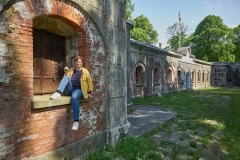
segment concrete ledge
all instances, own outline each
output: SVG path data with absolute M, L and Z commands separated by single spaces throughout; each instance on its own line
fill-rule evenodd
M 69 96 L 61 96 L 61 98 L 56 100 L 50 99 L 51 94 L 47 94 L 43 95 L 36 95 L 33 97 L 33 101 L 31 103 L 31 108 L 36 109 L 44 108 L 49 107 L 62 105 L 71 104 L 71 97 Z M 82 98 L 80 99 L 79 100 L 79 101 L 84 102 L 88 102 L 88 99 L 84 99 Z

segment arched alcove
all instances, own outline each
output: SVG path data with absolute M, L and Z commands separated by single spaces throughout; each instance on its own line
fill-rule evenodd
M 152 89 L 154 93 L 157 93 L 162 91 L 163 75 L 162 70 L 160 66 L 161 65 L 156 64 L 158 65 L 155 65 L 155 67 L 152 72 L 152 78 L 153 76 L 152 81 L 152 85 L 153 89 Z
M 182 89 L 183 84 L 182 77 L 182 72 L 180 68 L 177 73 L 177 87 L 178 89 Z
M 190 89 L 191 87 L 190 73 L 188 72 L 187 71 L 186 78 L 186 89 Z
M 134 69 L 133 67 L 132 76 L 133 88 L 132 95 L 133 93 L 132 97 L 137 97 L 141 96 L 140 97 L 144 96 L 145 91 L 144 86 L 145 88 L 146 78 L 146 74 L 145 70 L 146 70 L 145 66 L 143 62 L 140 61 L 136 63 Z
M 166 75 L 167 81 L 167 89 L 169 90 L 173 90 L 174 88 L 173 84 L 174 78 L 174 73 L 172 67 L 168 67 L 167 72 L 167 77 Z

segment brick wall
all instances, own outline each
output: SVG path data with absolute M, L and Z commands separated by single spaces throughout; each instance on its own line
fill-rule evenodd
M 81 13 L 77 7 L 72 4 L 66 3 L 59 1 L 47 1 L 43 3 L 40 1 L 33 1 L 27 0 L 22 2 L 10 3 L 11 7 L 5 9 L 0 18 L 0 73 L 1 71 L 0 83 L 0 159 L 22 159 L 37 156 L 67 145 L 105 130 L 106 126 L 105 99 L 102 97 L 105 97 L 105 49 L 100 36 L 91 21 Z M 81 109 L 80 126 L 78 131 L 71 131 L 72 123 L 73 123 L 71 105 L 58 106 L 42 109 L 31 109 L 31 102 L 33 99 L 33 39 L 32 31 L 34 18 L 43 15 L 48 15 L 54 18 L 60 19 L 71 27 L 78 33 L 74 36 L 77 38 L 77 54 L 82 56 L 85 60 L 84 66 L 88 69 L 92 76 L 94 88 L 94 101 L 81 103 Z

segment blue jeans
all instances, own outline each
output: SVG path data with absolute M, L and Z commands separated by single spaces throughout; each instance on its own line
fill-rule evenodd
M 63 93 L 68 94 L 66 95 L 71 96 L 71 99 L 73 111 L 73 116 L 74 120 L 79 120 L 80 107 L 79 102 L 79 97 L 80 99 L 83 95 L 82 90 L 78 88 L 74 88 L 72 87 L 71 78 L 67 75 L 65 76 L 64 76 L 59 85 L 57 90 L 61 91 Z

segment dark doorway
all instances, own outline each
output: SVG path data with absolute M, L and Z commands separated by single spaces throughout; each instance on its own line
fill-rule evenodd
M 34 76 L 33 80 L 34 90 L 34 94 L 40 94 L 53 93 L 57 88 L 63 76 L 64 72 L 63 70 L 65 65 L 65 37 L 53 34 L 47 32 L 34 29 L 33 32 L 33 66 Z

